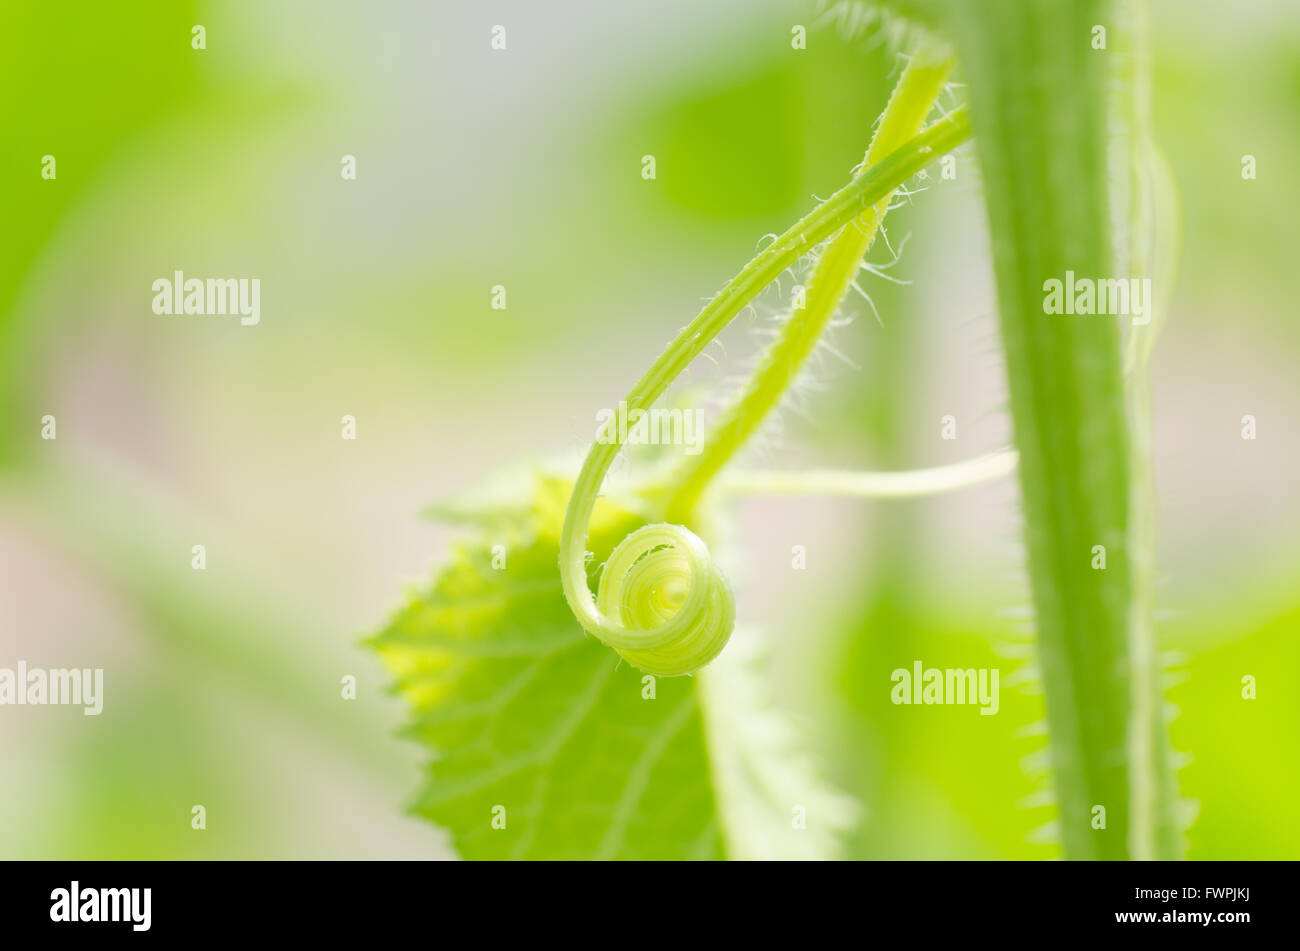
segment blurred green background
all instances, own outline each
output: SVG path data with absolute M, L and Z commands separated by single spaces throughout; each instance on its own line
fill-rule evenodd
M 98 719 L 61 707 L 0 708 L 0 858 L 449 857 L 442 833 L 400 811 L 416 787 L 419 751 L 391 736 L 403 713 L 359 639 L 385 619 L 404 585 L 426 578 L 446 547 L 447 531 L 416 516 L 426 503 L 472 487 L 497 466 L 584 448 L 596 419 L 757 245 L 841 185 L 861 157 L 898 65 L 878 36 L 849 37 L 811 3 L 191 3 L 53 4 L 17 1 L 0 32 L 4 253 L 0 258 L 0 666 L 105 667 L 105 711 Z M 1184 256 L 1154 368 L 1162 623 L 1183 795 L 1197 804 L 1189 857 L 1300 858 L 1297 665 L 1300 661 L 1299 326 L 1292 287 L 1300 200 L 1300 8 L 1284 1 L 1153 3 L 1154 129 L 1182 194 Z M 936 499 L 886 504 L 817 499 L 748 501 L 735 511 L 740 613 L 773 641 L 776 693 L 807 728 L 835 781 L 866 804 L 849 852 L 860 857 L 1055 857 L 1013 482 Z M 978 176 L 970 161 L 890 217 L 892 243 L 913 232 L 894 274 L 913 284 L 868 283 L 881 323 L 861 300 L 812 378 L 747 462 L 910 468 L 969 458 L 1009 440 Z M 961 707 L 893 707 L 882 683 L 919 656 L 932 666 L 1001 666 L 1004 690 L 998 717 Z M 262 323 L 154 317 L 151 282 L 173 272 L 262 279 Z M 690 375 L 709 385 L 742 374 L 780 300 L 774 294 Z M 789 571 L 791 545 L 809 548 L 808 571 Z M 488 48 L 495 23 L 508 26 L 508 52 Z M 208 830 L 190 830 L 190 807 L 207 806 Z M 808 49 L 790 48 L 794 23 L 809 26 Z M 1258 417 L 1258 440 L 1240 439 L 1242 415 Z M 357 417 L 357 441 L 339 439 L 343 414 Z M 57 416 L 58 440 L 41 440 L 42 415 Z M 207 546 L 207 571 L 190 569 L 193 544 Z M 957 416 L 958 439 L 939 439 L 943 415 Z M 342 676 L 358 678 L 358 700 L 340 699 Z M 1240 178 L 1245 153 L 1257 156 L 1258 180 Z M 191 25 L 206 26 L 207 49 L 191 50 Z M 1258 700 L 1240 699 L 1245 674 L 1258 678 Z M 489 307 L 494 284 L 508 287 L 507 309 Z M 642 155 L 656 155 L 657 179 L 641 179 Z M 356 155 L 357 181 L 339 176 L 345 154 Z M 57 157 L 57 179 L 40 177 L 45 154 Z

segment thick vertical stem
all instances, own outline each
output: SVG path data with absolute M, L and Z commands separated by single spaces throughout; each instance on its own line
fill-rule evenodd
M 1107 84 L 1116 69 L 1102 31 L 1120 28 L 1106 0 L 988 0 L 979 4 L 950 3 L 969 84 L 985 188 L 1026 520 L 1025 537 L 1036 613 L 1062 836 L 1067 858 L 1155 858 L 1168 838 L 1154 831 L 1166 827 L 1164 731 L 1154 679 L 1150 626 L 1139 601 L 1150 558 L 1149 526 L 1143 506 L 1141 465 L 1129 414 L 1146 412 L 1141 400 L 1134 400 L 1123 367 L 1120 317 L 1048 314 L 1044 301 L 1047 280 L 1066 280 L 1066 272 L 1097 281 L 1140 276 L 1116 273 L 1108 198 Z

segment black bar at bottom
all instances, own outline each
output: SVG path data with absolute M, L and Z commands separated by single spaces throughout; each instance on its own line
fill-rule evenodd
M 74 936 L 80 939 L 279 936 L 336 940 L 354 936 L 372 939 L 415 933 L 426 943 L 463 944 L 466 928 L 481 941 L 513 929 L 584 940 L 634 931 L 690 928 L 692 921 L 725 929 L 780 925 L 814 937 L 840 918 L 867 941 L 902 931 L 924 938 L 1016 935 L 1044 938 L 1101 934 L 1184 939 L 1198 933 L 1220 940 L 1278 930 L 1292 932 L 1294 863 L 1032 863 L 964 862 L 801 864 L 781 863 L 682 864 L 624 863 L 606 867 L 575 863 L 178 862 L 9 862 L 0 867 L 0 925 L 6 936 Z

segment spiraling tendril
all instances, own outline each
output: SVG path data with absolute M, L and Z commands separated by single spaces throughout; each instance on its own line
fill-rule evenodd
M 622 630 L 604 641 L 640 670 L 659 676 L 679 676 L 700 669 L 720 653 L 731 635 L 735 617 L 735 601 L 729 582 L 715 564 L 702 540 L 683 526 L 656 524 L 640 528 L 622 539 L 603 568 L 596 601 L 600 612 L 621 624 Z
M 683 525 L 662 523 L 644 526 L 625 537 L 605 563 L 595 599 L 587 585 L 586 532 L 605 476 L 623 444 L 611 422 L 607 435 L 592 446 L 570 495 L 560 542 L 560 570 L 566 600 L 581 626 L 639 669 L 660 677 L 694 673 L 719 654 L 731 636 L 735 618 L 735 599 L 730 585 L 713 560 L 704 542 Z M 649 409 L 670 384 L 767 285 L 806 253 L 888 199 L 899 185 L 970 136 L 969 118 L 963 106 L 890 151 L 758 253 L 681 332 L 639 380 L 625 401 L 629 412 Z M 890 109 L 920 110 L 915 119 L 919 127 L 939 90 L 916 69 L 908 67 L 881 124 L 889 124 Z M 751 407 L 745 402 L 741 430 L 748 432 L 770 405 Z M 707 479 L 692 482 L 693 494 Z

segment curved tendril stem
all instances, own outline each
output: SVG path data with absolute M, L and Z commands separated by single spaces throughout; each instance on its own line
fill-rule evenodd
M 755 296 L 805 253 L 893 193 L 896 188 L 935 159 L 966 141 L 971 133 L 969 114 L 964 106 L 938 120 L 826 200 L 755 256 L 676 337 L 632 389 L 626 399 L 627 410 L 647 410 L 672 382 Z M 680 613 L 661 628 L 640 637 L 599 608 L 587 583 L 586 560 L 587 529 L 603 480 L 622 446 L 615 418 L 611 419 L 601 439 L 593 444 L 575 482 L 566 512 L 560 543 L 560 571 L 566 599 L 577 620 L 594 636 L 611 646 L 636 641 L 639 649 L 651 648 L 670 633 L 664 629 L 682 626 L 692 611 L 700 610 L 709 595 L 703 584 L 693 584 Z M 683 554 L 695 567 L 703 567 L 708 557 L 702 543 L 687 531 Z
M 853 284 L 865 255 L 872 245 L 894 194 L 892 190 L 857 216 L 824 248 L 812 274 L 805 307 L 792 313 L 738 398 L 723 414 L 698 456 L 688 457 L 677 480 L 678 488 L 667 507 L 669 520 L 688 523 L 710 482 L 751 436 L 788 390 Z M 915 54 L 903 72 L 879 121 L 858 176 L 867 175 L 872 167 L 916 134 L 935 105 L 953 65 L 951 58 L 926 49 Z
M 911 498 L 960 489 L 996 480 L 1014 472 L 1019 457 L 1015 450 L 1003 450 L 953 464 L 919 470 L 878 472 L 847 470 L 818 470 L 787 472 L 738 472 L 723 478 L 719 486 L 725 491 L 740 494 L 818 495 L 822 494 L 874 498 Z

